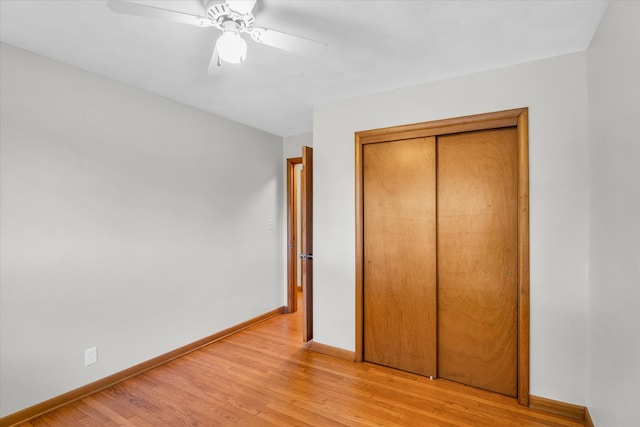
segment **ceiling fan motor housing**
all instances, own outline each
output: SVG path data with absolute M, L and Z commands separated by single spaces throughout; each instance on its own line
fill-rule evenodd
M 222 28 L 225 22 L 230 21 L 236 22 L 240 31 L 250 30 L 255 24 L 255 18 L 252 13 L 241 14 L 231 9 L 226 2 L 221 2 L 214 0 L 205 1 L 205 5 L 207 16 L 217 28 Z

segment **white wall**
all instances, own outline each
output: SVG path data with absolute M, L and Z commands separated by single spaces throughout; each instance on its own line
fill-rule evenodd
M 590 313 L 589 330 L 589 364 L 587 405 L 596 426 L 640 426 L 640 165 L 640 137 L 638 133 L 640 118 L 640 2 L 611 2 L 588 49 L 589 151 L 590 157 L 590 275 L 589 298 Z
M 354 188 L 354 132 L 362 130 L 490 112 L 520 107 L 529 107 L 530 130 L 531 340 L 531 394 L 577 404 L 585 404 L 586 368 L 588 253 L 588 212 L 586 54 L 582 52 L 520 65 L 358 98 L 318 107 L 314 111 L 314 341 L 349 350 L 355 349 L 355 211 Z
M 0 287 L 1 365 L 0 415 L 7 415 L 159 355 L 284 305 L 283 268 L 283 157 L 282 138 L 120 84 L 2 44 L 0 53 L 1 195 L 1 283 Z M 84 348 L 98 346 L 98 364 L 84 368 Z
M 286 159 L 290 158 L 301 157 L 302 155 L 302 147 L 306 146 L 311 147 L 313 146 L 313 133 L 306 133 L 302 134 L 285 137 L 283 138 L 284 156 L 285 166 L 286 164 Z

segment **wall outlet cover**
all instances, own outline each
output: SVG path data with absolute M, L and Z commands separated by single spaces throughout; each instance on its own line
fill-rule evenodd
M 92 347 L 85 350 L 85 366 L 88 366 L 97 363 L 97 347 Z

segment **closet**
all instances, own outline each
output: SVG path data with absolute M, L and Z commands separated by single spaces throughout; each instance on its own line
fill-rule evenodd
M 514 397 L 524 404 L 528 403 L 528 227 L 527 109 L 521 109 L 448 120 L 356 133 L 357 259 L 357 359 L 363 360 L 435 378 L 443 378 Z

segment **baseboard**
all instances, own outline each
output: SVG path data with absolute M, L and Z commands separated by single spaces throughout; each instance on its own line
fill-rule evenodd
M 585 407 L 585 411 L 584 426 L 587 427 L 595 427 L 587 407 Z
M 346 350 L 339 348 L 319 343 L 314 341 L 310 341 L 307 345 L 307 348 L 312 351 L 338 358 L 350 361 L 355 361 L 355 352 Z
M 100 391 L 180 357 L 192 352 L 212 343 L 283 313 L 286 307 L 281 307 L 261 315 L 189 344 L 114 374 L 63 394 L 9 415 L 0 419 L 0 427 L 8 427 L 23 423 L 51 411 Z
M 566 403 L 532 395 L 530 398 L 530 403 L 528 407 L 560 415 L 570 418 L 584 421 L 587 410 L 584 406 Z

